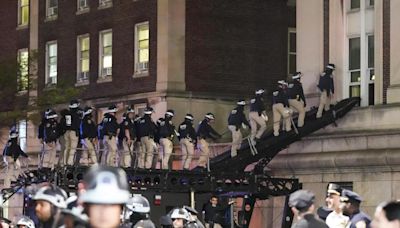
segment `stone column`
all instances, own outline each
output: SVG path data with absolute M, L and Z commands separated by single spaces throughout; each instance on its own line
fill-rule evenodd
M 398 12 L 400 8 L 400 1 L 390 1 L 390 85 L 387 92 L 387 103 L 395 103 L 400 102 L 400 43 L 398 42 L 400 39 L 400 28 L 397 22 L 400 21 L 400 16 Z
M 158 0 L 157 5 L 157 81 L 156 88 L 158 92 L 175 91 L 185 91 L 185 0 Z
M 319 0 L 309 0 L 305 1 L 296 1 L 296 14 L 297 46 L 297 70 L 302 72 L 304 76 L 302 80 L 305 93 L 309 97 L 316 97 L 318 79 L 319 75 L 323 69 L 324 62 L 323 53 L 323 1 Z M 318 99 L 309 100 L 308 105 L 316 105 Z

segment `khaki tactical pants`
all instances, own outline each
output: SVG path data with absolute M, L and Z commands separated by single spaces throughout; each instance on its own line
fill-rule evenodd
M 121 159 L 122 159 L 121 163 L 122 167 L 129 168 L 127 167 L 131 167 L 132 156 L 133 148 L 133 140 L 129 146 L 127 139 L 126 141 L 124 138 L 123 143 L 123 151 L 121 153 Z
M 145 168 L 147 169 L 151 169 L 152 167 L 154 152 L 156 151 L 154 139 L 147 136 L 145 136 L 141 138 L 142 148 L 143 152 L 141 153 L 144 153 L 146 157 L 145 162 Z
M 160 146 L 162 147 L 163 151 L 162 168 L 163 169 L 168 169 L 169 167 L 169 161 L 171 154 L 173 150 L 173 144 L 171 140 L 167 138 L 161 138 L 160 141 Z
M 65 154 L 66 150 L 65 137 L 66 136 L 62 135 L 59 137 L 60 151 L 58 163 L 58 165 L 62 166 L 66 165 L 67 158 L 66 157 L 66 152 Z
M 137 168 L 139 168 L 143 169 L 145 166 L 145 151 L 142 147 L 142 145 L 140 141 L 136 141 L 135 144 L 135 157 L 137 161 Z
M 306 114 L 303 100 L 298 101 L 297 99 L 289 99 L 289 104 L 292 110 L 297 111 L 299 113 L 297 126 L 299 127 L 303 127 L 304 126 L 305 112 Z
M 182 138 L 180 141 L 181 146 L 182 156 L 183 169 L 189 169 L 194 153 L 194 145 L 189 138 Z
M 257 138 L 257 139 L 261 138 L 261 137 L 266 129 L 266 122 L 262 117 L 258 115 L 258 112 L 250 112 L 249 115 L 251 130 L 251 139 Z M 260 125 L 260 127 L 257 132 L 257 125 Z
M 285 108 L 283 104 L 281 103 L 277 103 L 272 106 L 273 114 L 273 118 L 274 122 L 273 126 L 274 130 L 274 136 L 278 136 L 279 135 L 280 125 L 280 121 L 282 117 L 283 117 L 285 125 L 285 129 L 288 133 L 291 129 L 291 127 L 290 114 L 289 109 Z
M 107 136 L 104 136 L 106 140 L 107 148 L 108 146 L 107 164 L 108 166 L 112 166 L 116 167 L 118 166 L 116 157 L 117 149 L 118 149 L 117 146 L 116 137 L 114 136 L 110 136 L 112 137 L 105 135 Z
M 55 142 L 50 142 L 45 144 L 45 151 L 43 151 L 44 153 L 42 167 L 50 168 L 53 169 L 55 164 L 56 156 L 57 150 L 56 152 L 57 147 L 57 143 Z
M 85 138 L 84 141 L 87 151 L 86 151 L 83 153 L 88 160 L 88 164 L 89 162 L 89 158 L 91 161 L 91 163 L 96 164 L 98 161 L 96 154 L 94 141 L 89 139 L 90 138 Z
M 209 156 L 210 152 L 209 148 L 209 144 L 205 139 L 202 139 L 198 140 L 198 146 L 200 150 L 200 156 L 198 162 L 198 166 L 206 168 L 207 166 Z
M 14 158 L 10 156 L 8 156 L 6 157 L 8 165 L 6 168 L 6 173 L 4 181 L 4 188 L 9 188 L 12 180 L 17 180 L 17 179 L 21 172 L 21 165 L 19 159 L 17 159 L 14 163 Z
M 74 165 L 74 159 L 79 138 L 78 137 L 76 134 L 76 132 L 72 130 L 67 130 L 64 135 L 65 141 L 65 148 L 64 157 L 67 158 L 66 161 L 66 165 Z
M 320 101 L 320 102 L 317 113 L 316 118 L 321 118 L 323 110 L 328 111 L 330 108 L 331 100 L 331 96 L 328 96 L 326 90 L 322 91 Z
M 239 150 L 241 146 L 242 138 L 242 134 L 240 130 L 241 129 L 237 129 L 236 131 L 236 126 L 230 125 L 229 124 L 228 128 L 232 133 L 232 140 L 231 153 L 231 157 L 233 157 L 237 156 L 237 150 Z

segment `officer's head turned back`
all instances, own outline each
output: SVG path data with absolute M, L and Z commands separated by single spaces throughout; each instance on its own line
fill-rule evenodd
M 335 64 L 329 63 L 328 65 L 327 63 L 326 70 L 328 72 L 333 72 L 335 69 Z
M 292 75 L 292 79 L 295 80 L 301 81 L 300 80 L 302 76 L 302 73 L 300 72 L 296 72 Z
M 77 109 L 78 108 L 80 104 L 78 100 L 74 99 L 70 101 L 70 103 L 69 108 L 72 109 Z
M 108 107 L 107 113 L 114 115 L 115 115 L 118 110 L 116 106 L 114 105 L 112 105 Z
M 167 118 L 171 119 L 174 115 L 174 110 L 170 109 L 168 110 L 167 110 L 165 114 L 165 118 Z
M 213 122 L 215 119 L 215 117 L 213 113 L 208 113 L 205 115 L 205 119 L 209 122 Z
M 264 94 L 265 90 L 260 88 L 260 89 L 255 90 L 255 95 L 260 96 L 262 96 Z

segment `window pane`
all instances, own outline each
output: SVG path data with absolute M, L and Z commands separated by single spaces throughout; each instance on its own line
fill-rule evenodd
M 21 0 L 21 6 L 24 6 L 29 4 L 29 0 Z
M 289 57 L 289 74 L 292 74 L 296 72 L 296 55 L 294 54 L 290 54 Z
M 374 66 L 374 36 L 368 36 L 368 66 L 369 68 L 373 68 Z
M 374 105 L 374 83 L 370 83 L 369 86 L 369 92 L 368 90 L 369 98 L 369 105 Z
M 103 59 L 103 68 L 111 68 L 112 66 L 112 56 L 104 56 Z
M 58 5 L 58 0 L 49 0 L 49 7 L 57 7 Z
M 82 51 L 81 54 L 81 58 L 84 59 L 88 59 L 89 57 L 89 51 Z
M 148 49 L 142 49 L 144 50 L 139 50 L 139 62 L 148 62 L 149 60 L 149 53 Z
M 143 40 L 145 41 L 139 41 L 139 48 L 142 49 L 147 49 L 149 47 L 149 43 L 148 40 Z
M 369 77 L 370 81 L 375 81 L 375 74 L 373 69 L 372 69 L 369 71 L 370 73 Z
M 57 75 L 57 65 L 50 65 L 49 70 L 49 76 L 52 77 L 56 77 Z
M 350 9 L 356 9 L 360 8 L 360 0 L 351 0 L 350 5 Z
M 104 33 L 103 36 L 103 47 L 112 46 L 112 33 L 108 32 L 110 33 Z
M 369 0 L 369 6 L 374 6 L 374 0 Z
M 24 91 L 28 89 L 28 73 L 29 75 L 28 68 L 28 57 L 29 59 L 28 51 L 22 50 L 21 49 L 18 53 L 18 57 L 19 69 L 17 81 L 18 85 L 18 91 Z
M 290 48 L 289 46 L 289 51 L 295 53 L 296 51 L 296 33 L 292 32 L 290 32 L 289 38 L 289 42 Z
M 89 50 L 89 37 L 82 37 L 81 40 L 81 44 L 80 42 L 81 49 L 82 51 Z
M 351 80 L 352 84 L 354 82 L 360 82 L 361 80 L 361 78 L 360 71 L 355 71 L 357 72 L 351 72 Z
M 105 47 L 103 50 L 103 55 L 112 55 L 112 47 L 108 46 L 110 47 Z
M 140 27 L 139 25 L 138 32 L 138 40 L 148 40 L 149 38 L 149 29 L 148 25 L 141 25 Z
M 356 85 L 354 86 L 350 86 L 350 97 L 360 97 L 360 85 Z
M 349 40 L 349 70 L 360 69 L 360 38 L 352 38 L 350 39 Z
M 81 72 L 89 72 L 89 59 L 84 59 L 82 60 L 81 61 Z
M 49 47 L 49 56 L 57 56 L 57 45 L 55 44 L 50 44 Z
M 21 24 L 23 25 L 27 25 L 29 22 L 29 6 L 26 6 L 22 8 L 21 11 Z

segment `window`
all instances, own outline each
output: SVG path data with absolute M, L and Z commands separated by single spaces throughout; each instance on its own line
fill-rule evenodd
M 135 73 L 147 73 L 149 68 L 149 23 L 147 22 L 143 22 L 145 23 L 140 23 L 135 25 Z
M 360 88 L 361 82 L 360 60 L 361 55 L 360 54 L 360 38 L 358 37 L 356 38 L 350 38 L 349 41 L 349 63 L 350 81 L 349 96 L 352 97 L 358 97 L 362 94 L 360 92 L 361 86 Z
M 49 86 L 57 84 L 57 41 L 51 41 L 46 43 L 46 78 L 45 80 L 46 86 Z
M 89 8 L 88 0 L 77 0 L 77 11 L 81 11 L 88 10 Z
M 18 3 L 18 26 L 25 26 L 29 24 L 29 0 L 19 0 Z
M 111 7 L 112 5 L 112 0 L 99 0 L 99 8 Z
M 46 4 L 47 8 L 46 15 L 48 17 L 57 17 L 58 13 L 58 0 L 46 0 Z
M 288 33 L 288 61 L 288 74 L 291 75 L 296 72 L 296 32 L 295 28 L 289 28 Z
M 367 4 L 368 6 L 373 7 L 374 5 L 374 0 L 367 0 Z
M 21 149 L 25 152 L 26 152 L 26 148 L 27 132 L 27 121 L 25 120 L 20 120 L 17 124 L 17 129 L 19 133 L 19 141 Z
M 329 182 L 331 183 L 339 185 L 342 189 L 346 189 L 352 191 L 353 191 L 353 182 Z M 329 185 L 328 183 L 327 187 L 327 189 Z
M 350 7 L 351 11 L 353 9 L 359 9 L 360 7 L 360 0 L 350 0 Z
M 77 41 L 77 83 L 83 82 L 87 82 L 89 81 L 90 61 L 90 38 L 88 34 L 78 36 Z
M 368 47 L 367 49 L 368 63 L 368 90 L 368 105 L 374 105 L 374 84 L 375 80 L 374 67 L 374 59 L 375 61 L 374 54 L 374 35 L 370 35 L 369 34 L 367 43 Z
M 100 58 L 99 65 L 100 70 L 99 73 L 100 77 L 111 77 L 112 73 L 112 30 L 106 30 L 100 32 L 99 43 L 100 50 L 99 54 Z
M 18 49 L 18 54 L 17 58 L 18 64 L 18 71 L 17 84 L 18 90 L 19 92 L 28 90 L 28 77 L 29 73 L 28 70 L 29 58 L 28 49 L 20 49 L 19 51 Z

